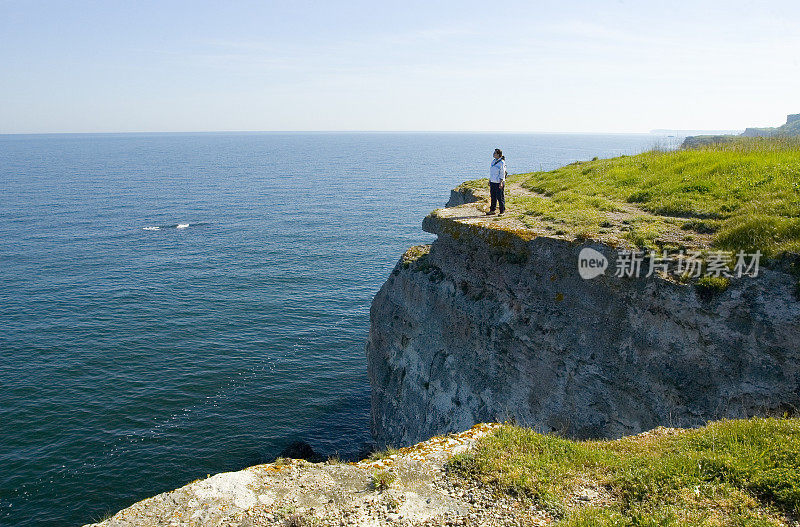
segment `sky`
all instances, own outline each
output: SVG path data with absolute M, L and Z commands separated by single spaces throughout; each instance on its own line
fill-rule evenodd
M 0 133 L 211 131 L 299 131 L 322 130 L 579 132 L 647 132 L 653 129 L 736 129 L 783 124 L 787 113 L 800 113 L 800 4 L 797 0 L 747 1 L 623 1 L 437 2 L 237 1 L 0 0 Z

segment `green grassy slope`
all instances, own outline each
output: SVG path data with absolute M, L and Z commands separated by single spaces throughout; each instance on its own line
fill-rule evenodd
M 678 226 L 690 240 L 692 233 L 713 234 L 711 246 L 718 249 L 753 251 L 757 249 L 770 256 L 786 251 L 800 253 L 800 138 L 739 138 L 731 142 L 675 151 L 653 151 L 636 155 L 574 163 L 555 170 L 509 176 L 509 186 L 518 185 L 533 192 L 525 194 L 509 192 L 509 201 L 525 224 L 531 227 L 543 224 L 560 225 L 561 230 L 601 239 L 620 213 L 633 216 L 625 220 L 628 240 L 638 246 L 649 247 L 659 246 L 659 235 Z M 485 179 L 466 184 L 477 187 L 484 185 Z
M 449 470 L 458 476 L 482 481 L 499 491 L 537 502 L 552 512 L 562 526 L 616 526 L 719 525 L 760 526 L 787 525 L 787 519 L 800 514 L 800 419 L 754 419 L 717 421 L 699 429 L 647 434 L 610 441 L 572 441 L 514 426 L 506 426 L 479 441 L 476 451 L 456 456 L 449 463 Z M 587 488 L 597 489 L 603 498 L 578 507 L 573 497 Z

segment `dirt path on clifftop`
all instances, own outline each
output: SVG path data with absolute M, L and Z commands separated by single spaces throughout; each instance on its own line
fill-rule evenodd
M 485 215 L 489 207 L 489 189 L 471 189 L 471 193 L 479 201 L 435 211 L 436 215 L 472 225 L 521 233 L 528 233 L 529 237 L 544 236 L 573 240 L 578 239 L 578 234 L 561 224 L 532 214 L 518 203 L 525 199 L 536 199 L 552 201 L 550 196 L 522 187 L 519 181 L 511 179 L 507 181 L 505 192 L 507 208 L 504 215 Z M 614 201 L 614 210 L 607 211 L 601 210 L 596 211 L 603 217 L 600 231 L 589 237 L 613 246 L 624 248 L 636 248 L 635 237 L 631 236 L 635 224 L 642 224 L 650 221 L 657 222 L 662 229 L 655 241 L 660 245 L 693 249 L 707 249 L 712 244 L 712 235 L 684 229 L 681 226 L 697 218 L 660 215 L 651 213 L 629 203 Z

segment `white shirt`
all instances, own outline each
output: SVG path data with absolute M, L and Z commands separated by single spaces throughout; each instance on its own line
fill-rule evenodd
M 493 159 L 490 166 L 490 170 L 489 181 L 493 183 L 499 183 L 505 180 L 506 175 L 506 171 L 505 162 L 503 159 Z

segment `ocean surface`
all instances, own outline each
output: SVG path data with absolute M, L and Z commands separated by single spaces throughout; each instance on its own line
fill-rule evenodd
M 420 227 L 423 216 L 448 201 L 449 190 L 463 180 L 485 177 L 494 147 L 504 149 L 510 174 L 555 168 L 571 161 L 641 152 L 669 140 L 652 135 L 614 135 L 415 133 L 204 133 L 200 134 L 0 135 L 0 526 L 75 526 L 101 518 L 136 501 L 211 474 L 271 460 L 292 440 L 306 440 L 322 455 L 356 456 L 369 442 L 369 393 L 364 346 L 368 331 L 370 301 L 407 247 L 433 240 Z

